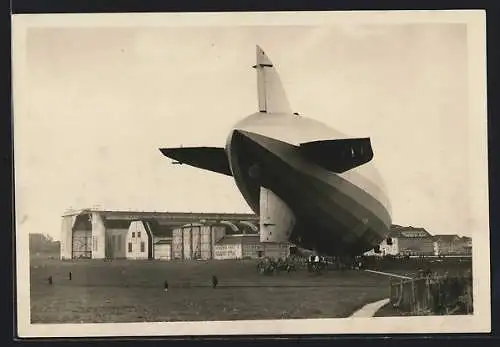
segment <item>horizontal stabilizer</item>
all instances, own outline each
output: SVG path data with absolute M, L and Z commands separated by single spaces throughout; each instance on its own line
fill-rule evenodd
M 166 156 L 177 161 L 177 164 L 186 164 L 195 167 L 230 176 L 232 176 L 227 156 L 225 152 L 224 148 L 210 147 L 182 147 L 178 148 L 163 148 L 159 150 Z
M 309 142 L 300 144 L 300 151 L 302 155 L 312 162 L 330 171 L 337 173 L 341 173 L 362 165 L 372 160 L 373 154 L 370 138 L 353 138 L 349 139 L 327 140 Z

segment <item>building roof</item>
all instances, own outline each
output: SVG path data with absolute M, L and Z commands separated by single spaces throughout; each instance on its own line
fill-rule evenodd
M 105 228 L 110 229 L 128 229 L 130 226 L 131 221 L 129 220 L 112 220 L 104 219 L 103 221 Z
M 218 241 L 217 240 L 216 244 L 243 244 L 259 242 L 260 238 L 259 234 L 234 234 L 232 235 L 226 235 Z
M 225 245 L 238 244 L 242 244 L 242 238 L 240 237 L 235 237 L 232 235 L 226 235 L 216 242 L 217 245 Z
M 153 244 L 170 244 L 172 243 L 172 239 L 162 239 L 160 240 L 159 240 Z
M 407 227 L 405 227 L 397 225 L 393 225 L 389 234 L 389 237 L 394 238 L 429 238 L 433 236 L 425 229 L 423 228 L 416 228 L 411 226 Z
M 156 236 L 171 236 L 173 229 L 192 223 L 201 223 L 205 225 L 219 225 L 222 223 L 233 225 L 234 231 L 226 231 L 229 233 L 240 233 L 244 230 L 249 233 L 254 229 L 250 224 L 257 226 L 259 218 L 255 214 L 237 213 L 204 213 L 182 212 L 130 211 L 115 211 L 91 208 L 71 211 L 67 211 L 63 216 L 77 216 L 77 228 L 87 230 L 92 229 L 89 220 L 89 213 L 97 212 L 103 220 L 107 229 L 128 229 L 129 225 L 132 220 L 147 220 L 151 227 L 151 232 Z
M 84 209 L 70 210 L 63 213 L 63 216 L 71 216 L 91 213 L 92 212 L 99 212 L 103 217 L 107 217 L 110 219 L 127 219 L 132 220 L 152 218 L 157 219 L 174 220 L 181 219 L 187 219 L 188 221 L 197 220 L 218 221 L 222 220 L 237 221 L 258 221 L 259 217 L 252 213 L 234 213 L 186 212 L 146 211 L 109 210 L 96 208 L 88 208 Z
M 433 237 L 434 241 L 448 242 L 459 241 L 462 239 L 457 235 L 443 234 L 439 235 L 436 235 Z
M 173 231 L 173 227 L 171 224 L 165 223 L 161 223 L 163 222 L 155 219 L 148 219 L 143 221 L 150 225 L 151 231 L 151 232 L 153 236 L 162 237 L 172 237 Z
M 243 244 L 251 244 L 260 243 L 260 234 L 256 233 L 258 234 L 253 233 L 255 234 L 249 234 L 241 235 L 241 239 Z

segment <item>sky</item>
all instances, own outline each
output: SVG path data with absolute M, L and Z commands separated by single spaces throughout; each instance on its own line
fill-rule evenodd
M 395 224 L 424 227 L 433 234 L 455 234 L 472 236 L 484 227 L 484 221 L 473 212 L 472 204 L 488 204 L 470 198 L 475 186 L 484 183 L 471 174 L 470 154 L 467 27 L 462 24 L 418 24 L 326 26 L 221 27 L 65 28 L 29 28 L 26 40 L 26 75 L 22 92 L 25 106 L 22 113 L 14 113 L 17 232 L 41 232 L 60 239 L 61 216 L 67 208 L 99 207 L 114 210 L 218 212 L 251 212 L 238 190 L 232 178 L 186 166 L 172 165 L 170 159 L 163 157 L 158 148 L 172 146 L 224 146 L 230 128 L 245 116 L 257 111 L 256 76 L 251 66 L 255 63 L 255 44 L 261 45 L 277 68 L 292 107 L 306 117 L 313 118 L 353 137 L 371 137 L 376 164 L 385 182 Z

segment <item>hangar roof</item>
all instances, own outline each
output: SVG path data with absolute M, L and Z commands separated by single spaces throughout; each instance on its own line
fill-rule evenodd
M 259 220 L 258 216 L 252 213 L 228 213 L 186 212 L 137 211 L 111 210 L 90 208 L 86 209 L 82 209 L 67 211 L 62 216 L 71 216 L 83 214 L 87 214 L 93 212 L 98 212 L 103 217 L 107 219 L 124 219 L 133 220 L 150 218 L 166 220 L 186 219 L 193 220 L 205 219 L 210 220 L 250 221 L 257 221 Z
M 68 211 L 62 216 L 78 216 L 77 221 L 78 228 L 91 229 L 90 223 L 87 217 L 90 213 L 96 212 L 102 217 L 104 224 L 107 229 L 128 229 L 129 225 L 132 220 L 141 220 L 149 222 L 153 235 L 171 237 L 173 229 L 194 222 L 209 223 L 211 224 L 225 222 L 237 225 L 235 232 L 241 232 L 241 230 L 248 233 L 256 232 L 259 218 L 255 214 L 243 213 L 205 213 L 183 212 L 132 211 L 122 211 L 90 208 Z

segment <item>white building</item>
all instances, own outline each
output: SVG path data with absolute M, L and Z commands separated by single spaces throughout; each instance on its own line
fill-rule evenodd
M 126 237 L 127 246 L 126 253 L 126 259 L 151 259 L 153 255 L 152 246 L 152 236 L 149 231 L 146 227 L 144 222 L 139 220 L 140 221 L 132 221 L 128 230 Z
M 223 238 L 214 244 L 214 259 L 220 260 L 233 259 L 242 259 L 242 245 L 241 238 L 237 237 L 228 236 L 224 236 Z
M 402 255 L 417 256 L 434 255 L 434 243 L 432 235 L 423 228 L 405 227 L 394 225 L 391 230 L 387 238 L 383 240 L 377 248 L 378 248 L 365 253 L 365 255 L 376 255 L 380 256 L 391 255 Z

